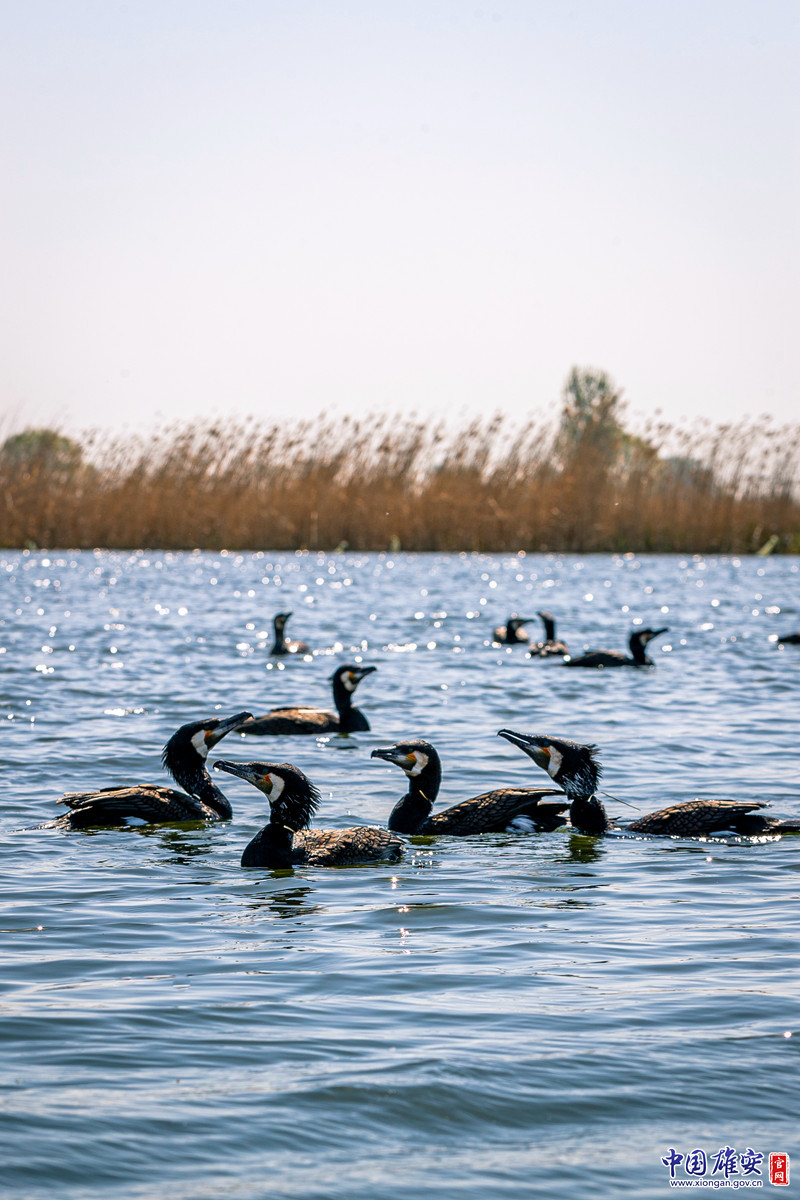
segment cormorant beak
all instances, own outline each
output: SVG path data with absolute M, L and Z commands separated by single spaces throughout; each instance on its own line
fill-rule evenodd
M 648 642 L 654 639 L 660 635 L 664 633 L 669 631 L 669 627 L 664 627 L 656 630 L 650 631 L 646 639 Z
M 394 747 L 388 747 L 384 748 L 377 748 L 372 751 L 371 757 L 381 759 L 398 766 L 405 771 L 410 771 L 416 764 L 416 757 L 412 752 L 411 754 L 400 751 Z
M 546 770 L 551 756 L 547 739 L 540 736 L 521 733 L 506 729 L 500 729 L 497 735 L 504 738 L 524 751 L 541 768 Z
M 218 760 L 213 763 L 214 768 L 241 778 L 249 782 L 268 795 L 272 789 L 272 782 L 270 774 L 259 768 L 261 764 L 249 763 L 242 763 L 229 760 Z
M 377 667 L 373 665 L 356 668 L 358 669 L 353 673 L 359 681 L 368 675 L 377 671 Z
M 228 718 L 222 719 L 212 728 L 205 731 L 204 736 L 205 743 L 209 749 L 213 748 L 226 734 L 237 729 L 246 721 L 252 718 L 252 713 L 245 711 Z

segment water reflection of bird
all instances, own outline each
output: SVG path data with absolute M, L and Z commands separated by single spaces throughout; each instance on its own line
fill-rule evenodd
M 394 807 L 389 817 L 388 829 L 409 835 L 438 835 L 465 836 L 473 834 L 519 830 L 527 831 L 553 829 L 565 823 L 565 818 L 560 815 L 568 809 L 568 801 L 546 801 L 545 797 L 564 794 L 553 789 L 541 788 L 499 788 L 464 801 L 435 814 L 431 812 L 441 784 L 441 765 L 438 753 L 429 742 L 419 739 L 410 739 L 388 747 L 373 750 L 371 757 L 382 759 L 401 768 L 409 779 L 409 791 Z
M 186 723 L 175 732 L 163 749 L 162 764 L 184 791 L 148 784 L 108 788 L 90 792 L 67 793 L 57 802 L 67 806 L 69 811 L 52 822 L 53 827 L 69 829 L 130 824 L 152 824 L 186 821 L 205 821 L 228 820 L 232 815 L 231 805 L 205 769 L 207 753 L 228 733 L 237 729 L 252 714 L 241 712 L 226 719 L 214 718 Z
M 580 744 L 569 740 L 527 734 L 501 729 L 499 735 L 520 748 L 557 783 L 563 787 L 570 802 L 570 821 L 578 831 L 592 835 L 601 835 L 614 828 L 647 835 L 698 836 L 727 831 L 746 836 L 785 832 L 800 833 L 800 822 L 767 817 L 756 811 L 765 807 L 764 802 L 717 799 L 696 799 L 663 808 L 620 827 L 608 819 L 604 806 L 596 793 L 601 770 L 596 746 Z
M 291 611 L 276 614 L 273 620 L 274 638 L 270 652 L 270 656 L 279 657 L 294 654 L 306 654 L 310 652 L 308 644 L 302 641 L 287 639 L 285 635 L 285 626 L 292 615 Z
M 537 614 L 543 622 L 545 634 L 545 641 L 533 644 L 527 653 L 531 658 L 562 657 L 569 653 L 567 644 L 563 641 L 556 638 L 555 627 L 555 618 L 548 612 L 541 611 Z
M 339 830 L 310 830 L 308 826 L 319 804 L 319 791 L 302 771 L 288 763 L 254 762 L 244 763 L 217 759 L 215 768 L 246 780 L 267 796 L 270 804 L 270 820 L 245 848 L 241 861 L 242 867 L 287 868 L 297 865 L 326 866 L 358 865 L 380 861 L 398 861 L 404 850 L 403 842 L 394 834 L 376 827 L 357 826 Z
M 496 627 L 493 632 L 493 640 L 501 644 L 511 644 L 526 643 L 530 640 L 528 633 L 520 627 L 530 622 L 534 618 L 521 618 L 512 614 L 504 625 Z
M 338 732 L 344 734 L 370 730 L 366 716 L 352 704 L 353 694 L 361 680 L 378 669 L 374 666 L 360 666 L 349 664 L 338 668 L 331 677 L 333 696 L 336 712 L 306 707 L 276 708 L 261 716 L 253 717 L 243 725 L 242 732 L 254 735 L 299 735 Z
M 579 657 L 566 660 L 564 665 L 568 667 L 604 668 L 627 667 L 651 667 L 655 665 L 646 652 L 646 647 L 650 641 L 664 632 L 668 632 L 668 627 L 655 630 L 645 629 L 633 632 L 629 640 L 631 657 L 615 651 L 590 651 Z

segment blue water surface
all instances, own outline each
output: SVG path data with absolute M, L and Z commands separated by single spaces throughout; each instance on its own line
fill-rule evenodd
M 241 780 L 224 777 L 235 818 L 224 825 L 67 832 L 43 828 L 61 792 L 145 781 L 167 783 L 158 758 L 169 733 L 190 719 L 296 703 L 330 706 L 329 674 L 344 661 L 376 664 L 357 695 L 373 729 L 350 738 L 225 739 L 213 756 L 295 761 L 323 791 L 318 825 L 384 824 L 406 781 L 370 750 L 409 735 L 431 739 L 444 761 L 443 804 L 498 786 L 548 782 L 528 758 L 494 735 L 503 726 L 597 743 L 605 769 L 604 787 L 643 812 L 700 795 L 769 800 L 776 814 L 800 818 L 797 754 L 800 647 L 778 646 L 776 635 L 800 628 L 800 563 L 797 558 L 105 552 L 52 551 L 0 555 L 0 719 L 3 723 L 0 1188 L 21 1200 L 292 1198 L 311 1200 L 667 1196 L 669 1148 L 774 1152 L 798 1153 L 798 902 L 800 838 L 706 841 L 584 837 L 567 831 L 413 841 L 402 863 L 343 870 L 242 871 L 239 854 L 267 816 L 265 798 Z M 549 609 L 570 647 L 624 649 L 635 626 L 670 627 L 651 647 L 654 671 L 579 671 L 491 644 L 495 623 Z M 276 664 L 268 658 L 273 613 L 293 610 L 288 632 L 311 643 L 313 655 Z M 636 814 L 607 799 L 618 820 Z

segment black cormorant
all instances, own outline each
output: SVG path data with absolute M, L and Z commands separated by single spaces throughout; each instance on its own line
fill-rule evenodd
M 568 645 L 564 642 L 556 638 L 555 627 L 555 618 L 548 612 L 541 611 L 537 614 L 541 619 L 544 625 L 545 637 L 545 642 L 533 643 L 527 655 L 533 658 L 562 657 L 569 654 Z
M 213 781 L 206 768 L 206 755 L 226 734 L 237 729 L 252 714 L 241 712 L 227 719 L 213 718 L 187 723 L 175 732 L 165 746 L 162 755 L 162 764 L 184 791 L 148 784 L 108 788 L 90 792 L 65 793 L 58 801 L 70 810 L 52 823 L 53 827 L 70 829 L 129 824 L 229 820 L 233 814 L 230 803 Z
M 276 708 L 261 716 L 254 717 L 243 725 L 242 732 L 251 735 L 309 735 L 333 732 L 345 733 L 369 731 L 370 727 L 365 715 L 352 704 L 352 695 L 362 679 L 378 669 L 374 666 L 361 666 L 349 664 L 338 668 L 331 677 L 336 713 L 313 708 L 299 707 Z
M 564 665 L 568 667 L 605 668 L 628 667 L 652 667 L 656 665 L 646 652 L 646 647 L 651 640 L 668 630 L 668 626 L 656 630 L 644 629 L 633 632 L 628 640 L 632 656 L 626 656 L 620 652 L 599 650 L 588 652 L 582 656 L 565 660 Z
M 284 632 L 286 624 L 291 616 L 291 612 L 277 613 L 273 619 L 274 637 L 273 645 L 270 650 L 270 656 L 279 657 L 294 654 L 306 654 L 310 652 L 308 644 L 302 641 L 287 639 Z
M 525 734 L 503 728 L 498 734 L 520 748 L 557 783 L 563 787 L 570 802 L 570 821 L 582 834 L 601 835 L 614 828 L 647 835 L 700 836 L 729 830 L 743 836 L 800 831 L 800 823 L 767 817 L 756 811 L 765 807 L 764 802 L 717 799 L 697 799 L 669 806 L 646 815 L 623 826 L 618 826 L 608 819 L 604 806 L 596 793 L 601 769 L 597 756 L 597 747 L 568 740 Z
M 530 640 L 528 633 L 520 627 L 530 622 L 534 618 L 521 618 L 513 614 L 508 619 L 506 624 L 495 628 L 493 632 L 493 641 L 502 644 L 513 644 L 526 643 Z
M 440 835 L 464 836 L 482 833 L 508 831 L 516 819 L 526 818 L 525 828 L 541 830 L 556 828 L 566 822 L 561 815 L 568 809 L 568 802 L 545 801 L 544 797 L 564 795 L 555 789 L 539 788 L 501 788 L 490 791 L 452 806 L 439 813 L 431 814 L 441 784 L 441 766 L 438 752 L 429 742 L 419 739 L 409 739 L 388 747 L 373 750 L 371 757 L 382 759 L 400 767 L 409 778 L 409 792 L 393 808 L 388 821 L 388 829 L 409 835 Z
M 273 869 L 288 868 L 301 864 L 316 866 L 334 866 L 357 865 L 380 861 L 397 861 L 404 852 L 403 842 L 394 834 L 377 827 L 358 826 L 337 830 L 309 830 L 308 826 L 318 806 L 320 793 L 302 771 L 288 763 L 254 762 L 244 763 L 217 759 L 215 768 L 246 780 L 267 796 L 270 804 L 270 820 L 249 843 L 242 854 L 241 866 Z

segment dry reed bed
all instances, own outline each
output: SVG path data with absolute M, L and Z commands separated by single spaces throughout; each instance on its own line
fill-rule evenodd
M 222 548 L 405 550 L 755 552 L 772 538 L 777 550 L 800 552 L 800 504 L 796 487 L 800 428 L 773 428 L 761 422 L 680 432 L 661 425 L 605 457 L 588 445 L 559 452 L 557 435 L 538 423 L 515 429 L 499 417 L 475 422 L 457 434 L 400 416 L 361 421 L 323 418 L 298 424 L 290 435 L 282 426 L 258 427 L 252 424 L 167 429 L 151 439 L 83 440 L 78 464 L 32 454 L 24 462 L 0 453 L 0 541 L 5 547 Z

